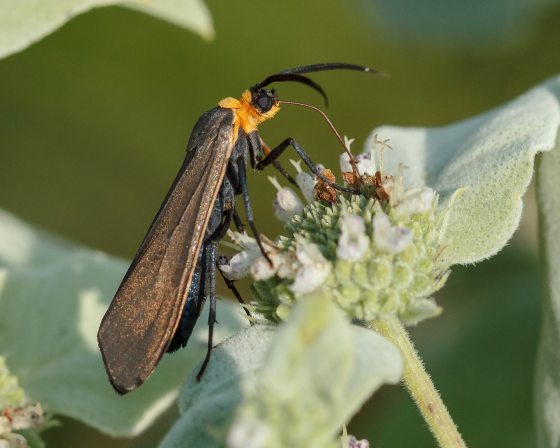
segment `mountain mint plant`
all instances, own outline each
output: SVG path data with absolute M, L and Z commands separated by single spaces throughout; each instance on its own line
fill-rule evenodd
M 381 385 L 398 383 L 401 377 L 441 448 L 466 446 L 416 354 L 404 327 L 438 315 L 442 311 L 432 296 L 443 286 L 453 265 L 480 262 L 501 250 L 517 228 L 522 210 L 522 198 L 531 180 L 536 156 L 540 151 L 537 180 L 544 279 L 546 292 L 536 375 L 535 411 L 538 448 L 556 448 L 560 442 L 560 285 L 560 213 L 559 198 L 560 146 L 556 137 L 560 123 L 560 78 L 553 78 L 500 108 L 458 123 L 438 128 L 403 128 L 386 126 L 373 130 L 363 153 L 352 159 L 343 154 L 336 181 L 361 190 L 358 195 L 342 194 L 305 173 L 297 162 L 294 168 L 301 195 L 274 180 L 277 192 L 274 204 L 276 216 L 286 223 L 284 236 L 263 241 L 272 265 L 260 253 L 254 239 L 242 233 L 230 233 L 239 251 L 221 270 L 231 279 L 252 276 L 252 325 L 242 319 L 239 307 L 222 300 L 219 304 L 217 333 L 220 342 L 200 383 L 195 377 L 206 339 L 204 316 L 194 334 L 192 348 L 165 360 L 140 393 L 123 400 L 115 396 L 105 378 L 95 338 L 99 322 L 127 265 L 125 261 L 53 238 L 0 211 L 0 355 L 6 360 L 0 369 L 0 396 L 2 411 L 13 419 L 0 422 L 0 442 L 12 443 L 21 408 L 38 401 L 50 412 L 75 418 L 107 434 L 131 437 L 141 432 L 178 397 L 180 416 L 163 440 L 159 448 L 188 446 L 277 448 L 294 447 L 365 447 L 368 442 L 342 433 L 342 428 Z M 375 157 L 390 144 L 393 149 L 385 152 L 383 167 Z M 324 168 L 326 178 L 336 176 Z
M 265 239 L 266 259 L 254 239 L 244 233 L 230 232 L 231 238 L 241 250 L 220 268 L 233 281 L 251 273 L 254 280 L 252 287 L 254 299 L 250 304 L 257 317 L 276 324 L 288 319 L 295 305 L 301 300 L 308 301 L 312 296 L 333 302 L 345 313 L 348 320 L 377 329 L 393 341 L 408 340 L 401 324 L 411 325 L 442 313 L 432 296 L 443 286 L 450 272 L 450 265 L 445 256 L 449 243 L 444 239 L 448 208 L 438 208 L 438 195 L 431 187 L 404 188 L 403 174 L 394 176 L 377 170 L 374 149 L 378 152 L 379 165 L 383 167 L 383 153 L 388 141 L 380 142 L 375 136 L 375 144 L 381 145 L 358 157 L 350 156 L 350 141 L 345 136 L 346 150 L 340 157 L 341 176 L 347 186 L 355 188 L 357 193 L 337 193 L 332 187 L 298 170 L 298 185 L 309 203 L 305 206 L 292 189 L 281 186 L 275 178 L 269 178 L 278 191 L 273 204 L 276 217 L 285 222 L 286 235 L 278 238 L 275 242 Z M 417 357 L 410 344 L 408 352 L 409 359 L 404 368 L 412 366 Z M 463 443 L 449 417 L 447 424 L 453 438 Z M 331 170 L 323 170 L 325 177 L 335 180 Z M 258 425 L 251 424 L 251 433 Z M 438 428 L 432 428 L 437 438 Z M 416 363 L 422 373 L 421 363 Z M 441 411 L 446 413 L 442 402 Z

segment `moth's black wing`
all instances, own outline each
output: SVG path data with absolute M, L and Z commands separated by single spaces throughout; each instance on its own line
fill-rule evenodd
M 183 310 L 212 208 L 225 174 L 234 143 L 234 112 L 229 109 L 214 108 L 201 116 L 194 128 L 189 141 L 186 158 L 164 202 L 154 220 L 138 252 L 101 323 L 98 333 L 98 341 L 111 384 L 118 392 L 123 394 L 136 388 L 151 374 L 173 337 Z

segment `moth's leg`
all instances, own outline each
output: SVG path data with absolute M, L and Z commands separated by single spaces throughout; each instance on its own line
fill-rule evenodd
M 253 131 L 247 135 L 247 139 L 249 144 L 251 167 L 256 170 L 258 165 L 261 161 L 261 155 L 267 156 L 271 151 L 270 149 L 262 139 L 259 135 L 257 131 Z M 288 181 L 294 185 L 299 188 L 295 180 L 281 164 L 278 160 L 274 160 L 272 164 Z
M 246 169 L 244 160 L 240 158 L 237 160 L 237 164 L 240 187 L 243 200 L 245 208 L 247 221 L 257 242 L 258 245 L 261 252 L 267 261 L 272 265 L 272 263 L 265 251 L 262 244 L 259 233 L 255 226 L 253 210 L 248 191 L 247 182 Z
M 215 291 L 216 281 L 215 277 L 218 242 L 212 240 L 205 245 L 204 270 L 205 275 L 204 282 L 204 289 L 209 302 L 210 310 L 209 308 L 208 327 L 209 325 L 207 352 L 201 367 L 196 378 L 199 382 L 209 362 L 213 345 L 213 335 L 214 325 L 216 322 L 216 295 Z
M 234 200 L 233 196 L 225 201 L 227 209 L 224 213 L 224 217 L 222 222 L 211 237 L 211 240 L 217 243 L 224 237 L 228 230 L 232 219 L 240 219 L 236 212 Z M 225 282 L 228 288 L 232 291 L 239 303 L 243 305 L 243 308 L 248 316 L 251 317 L 249 310 L 245 307 L 245 303 L 242 298 L 233 281 L 225 277 L 220 268 L 220 264 L 227 264 L 229 258 L 225 256 L 218 256 L 216 264 L 218 271 Z
M 252 315 L 246 306 L 246 304 L 241 295 L 239 291 L 235 285 L 235 281 L 227 278 L 221 270 L 220 267 L 221 266 L 229 263 L 230 257 L 224 255 L 218 256 L 217 267 L 219 272 L 226 285 L 232 292 L 238 301 L 242 306 L 247 316 L 251 319 Z
M 351 193 L 359 193 L 359 190 L 341 186 L 331 181 L 324 176 L 313 162 L 310 157 L 300 145 L 293 138 L 289 137 L 280 143 L 276 148 L 272 149 L 266 157 L 256 165 L 256 169 L 261 170 L 268 165 L 273 164 L 276 160 L 288 147 L 292 146 L 306 165 L 308 166 L 312 173 L 328 185 L 339 191 Z
M 232 216 L 235 226 L 238 232 L 243 232 L 245 228 L 245 226 L 236 210 L 237 209 L 233 209 Z

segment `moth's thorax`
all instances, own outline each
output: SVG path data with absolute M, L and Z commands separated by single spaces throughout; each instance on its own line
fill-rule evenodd
M 247 134 L 256 130 L 259 124 L 273 117 L 278 112 L 280 108 L 278 104 L 273 105 L 271 109 L 265 113 L 260 112 L 252 103 L 252 96 L 250 90 L 245 90 L 240 99 L 229 97 L 222 100 L 218 103 L 218 107 L 231 109 L 234 111 L 235 115 L 234 127 L 243 129 L 243 131 Z

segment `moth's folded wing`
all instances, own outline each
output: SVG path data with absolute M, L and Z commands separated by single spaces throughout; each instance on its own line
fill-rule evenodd
M 98 341 L 109 378 L 114 388 L 123 394 L 136 388 L 146 380 L 156 366 L 172 338 L 180 318 L 213 205 L 223 180 L 233 145 L 233 112 L 228 109 L 213 109 L 202 116 L 196 124 L 191 137 L 186 158 L 166 198 L 102 321 L 98 334 Z

